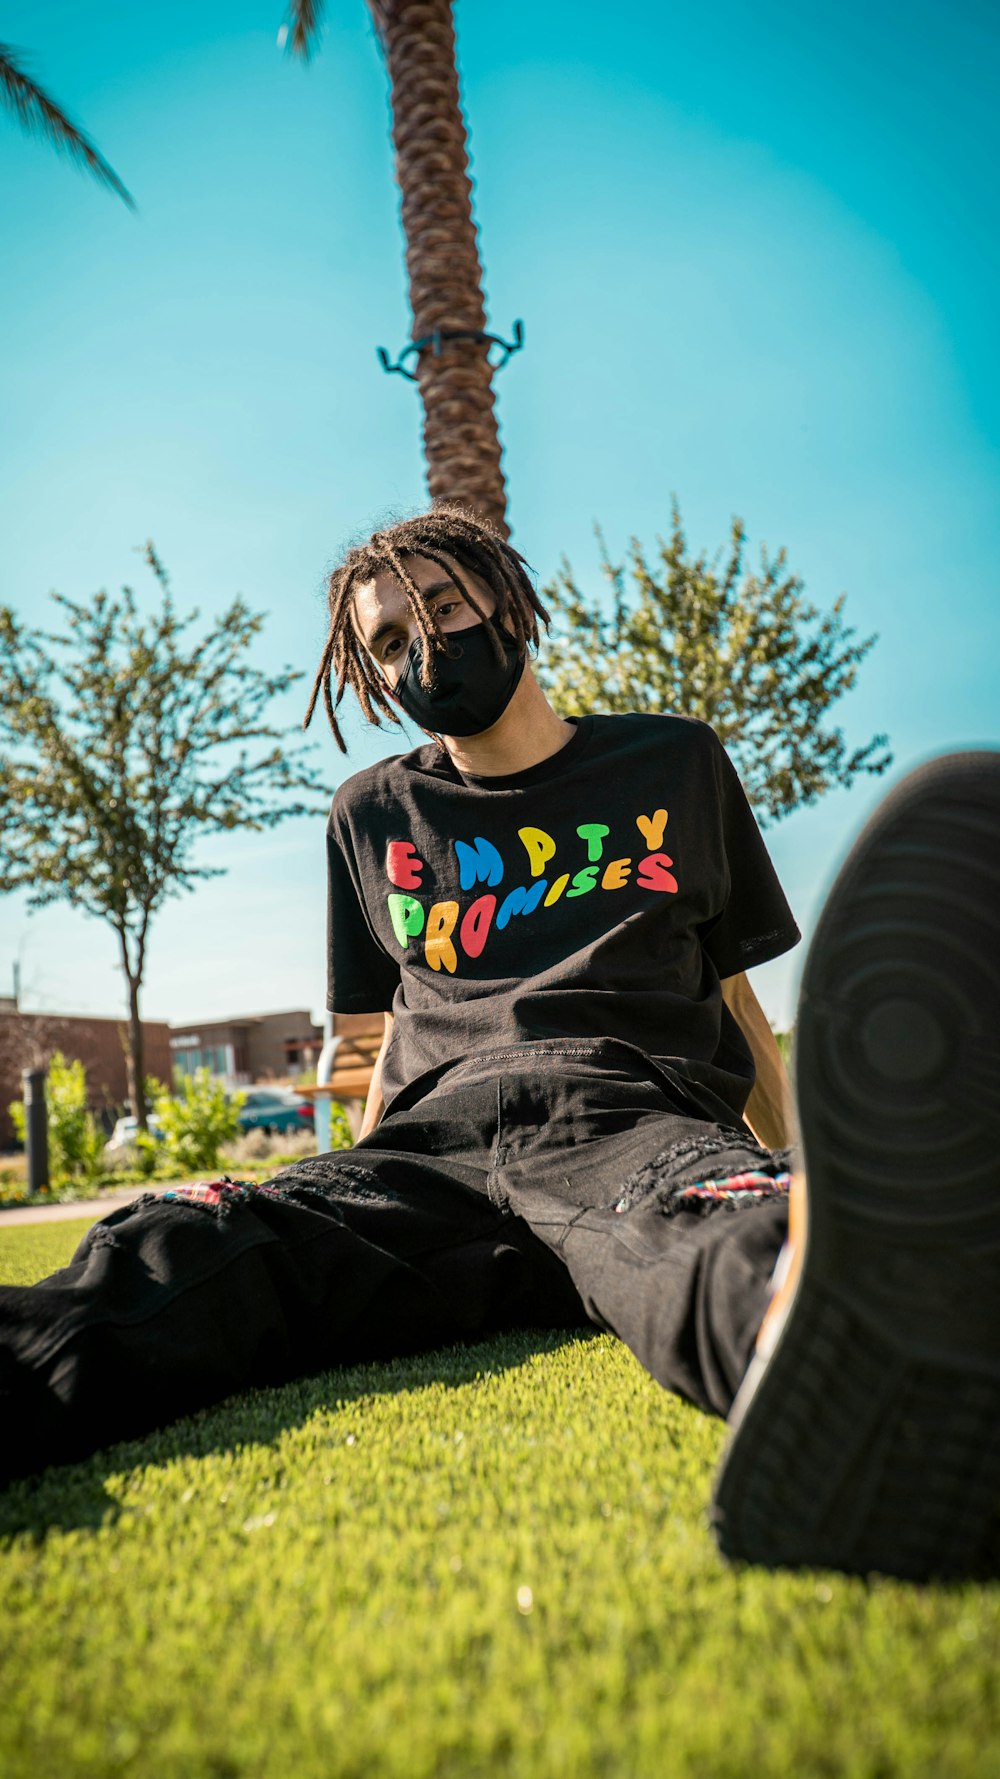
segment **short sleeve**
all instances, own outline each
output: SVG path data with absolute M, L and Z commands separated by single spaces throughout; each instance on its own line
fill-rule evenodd
M 715 760 L 728 891 L 721 913 L 702 929 L 703 948 L 722 980 L 740 973 L 791 950 L 801 936 L 733 764 L 716 737 Z
M 400 970 L 380 944 L 369 923 L 362 899 L 360 882 L 348 837 L 341 839 L 333 816 L 327 829 L 328 905 L 328 1009 L 343 1013 L 368 1013 L 391 1010 Z

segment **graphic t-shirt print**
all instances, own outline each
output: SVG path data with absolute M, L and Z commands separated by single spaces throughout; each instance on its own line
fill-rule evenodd
M 672 896 L 679 891 L 672 857 L 663 849 L 669 811 L 660 807 L 651 814 L 638 814 L 634 820 L 645 852 L 635 842 L 625 856 L 614 856 L 610 827 L 603 823 L 585 822 L 575 828 L 575 846 L 561 848 L 545 829 L 533 826 L 518 827 L 516 856 L 505 858 L 497 846 L 482 835 L 452 841 L 455 888 L 462 895 L 480 891 L 465 905 L 455 896 L 431 899 L 421 895 L 425 865 L 412 839 L 390 839 L 385 860 L 388 911 L 397 946 L 412 958 L 422 945 L 425 962 L 434 970 L 461 974 L 462 959 L 478 959 L 486 950 L 492 934 L 505 930 L 513 918 L 538 917 L 565 897 L 567 902 L 595 892 L 614 893 L 633 883 L 639 890 Z

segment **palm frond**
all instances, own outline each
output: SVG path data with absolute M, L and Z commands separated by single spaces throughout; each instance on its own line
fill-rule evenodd
M 55 147 L 86 166 L 96 178 L 116 192 L 130 208 L 135 208 L 134 200 L 118 176 L 89 139 L 29 75 L 23 67 L 19 53 L 12 46 L 0 43 L 0 100 L 20 121 L 28 132 L 47 137 Z
M 289 26 L 284 26 L 279 36 L 279 44 L 287 43 L 289 53 L 298 55 L 308 62 L 317 46 L 325 0 L 289 0 Z M 368 0 L 378 40 L 384 46 L 387 15 L 391 0 Z
M 290 0 L 289 17 L 291 25 L 290 52 L 299 55 L 304 60 L 309 60 L 317 44 L 324 6 L 324 0 Z

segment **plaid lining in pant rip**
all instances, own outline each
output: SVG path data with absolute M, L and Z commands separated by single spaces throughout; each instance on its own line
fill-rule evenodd
M 722 1203 L 729 1210 L 743 1209 L 756 1202 L 788 1192 L 791 1178 L 790 1173 L 786 1171 L 771 1175 L 758 1171 L 729 1176 L 721 1180 L 708 1180 L 674 1188 L 662 1199 L 662 1208 L 667 1215 L 679 1210 L 695 1210 L 701 1215 L 705 1215 L 716 1205 Z
M 627 1182 L 614 1206 L 615 1213 L 624 1214 L 653 1195 L 660 1209 L 667 1215 L 686 1209 L 705 1216 L 720 1205 L 732 1212 L 789 1191 L 791 1151 L 767 1151 L 745 1126 L 738 1129 L 722 1127 L 712 1135 L 681 1139 L 644 1164 Z M 707 1176 L 687 1182 L 677 1180 L 676 1173 L 735 1150 L 759 1160 L 759 1166 L 720 1173 L 718 1178 Z
M 140 1202 L 146 1204 L 165 1201 L 187 1204 L 222 1217 L 227 1216 L 236 1205 L 252 1203 L 257 1196 L 277 1201 L 300 1202 L 311 1197 L 321 1200 L 328 1209 L 336 1211 L 335 1199 L 345 1195 L 356 1198 L 386 1201 L 399 1196 L 380 1182 L 374 1173 L 353 1163 L 342 1162 L 330 1170 L 329 1182 L 318 1179 L 290 1180 L 288 1185 L 282 1187 L 250 1181 L 232 1181 L 228 1175 L 216 1181 L 187 1184 L 167 1189 L 161 1194 L 146 1194 Z
M 167 1189 L 161 1194 L 148 1194 L 143 1197 L 141 1203 L 173 1202 L 186 1204 L 223 1216 L 227 1215 L 234 1205 L 251 1200 L 255 1194 L 277 1199 L 283 1196 L 277 1189 L 250 1181 L 234 1181 L 225 1176 L 220 1180 L 187 1184 Z

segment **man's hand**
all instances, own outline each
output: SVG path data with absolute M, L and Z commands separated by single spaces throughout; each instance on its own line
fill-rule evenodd
M 749 1045 L 756 1067 L 756 1082 L 749 1098 L 744 1118 L 754 1135 L 766 1148 L 777 1149 L 789 1146 L 797 1140 L 797 1124 L 793 1096 L 785 1067 L 773 1033 L 746 975 L 741 974 L 725 979 L 721 984 L 724 1001 L 740 1027 Z

